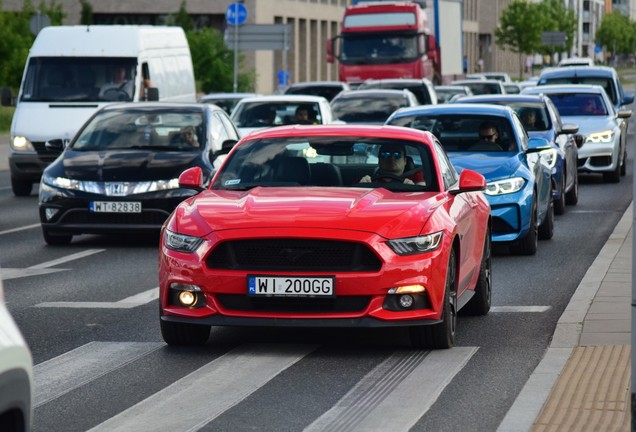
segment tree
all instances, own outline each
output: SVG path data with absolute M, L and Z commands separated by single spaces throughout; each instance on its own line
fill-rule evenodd
M 233 92 L 233 58 L 234 53 L 225 46 L 223 36 L 217 29 L 203 28 L 198 30 L 191 31 L 186 33 L 193 60 L 193 64 L 197 85 L 203 93 L 216 92 Z M 250 92 L 254 90 L 255 73 L 238 73 L 238 91 Z M 239 56 L 239 64 L 243 60 Z
M 0 63 L 0 83 L 15 90 L 19 88 L 29 50 L 35 38 L 30 29 L 29 23 L 32 16 L 39 12 L 49 17 L 52 25 L 60 25 L 65 15 L 61 5 L 52 0 L 47 6 L 43 0 L 36 9 L 30 0 L 25 0 L 21 11 L 15 12 L 0 10 L 0 58 L 4 59 Z M 2 4 L 0 0 L 0 9 L 2 9 Z
M 93 9 L 91 4 L 86 0 L 80 0 L 81 8 L 81 13 L 80 24 L 85 25 L 89 25 L 93 24 Z
M 496 44 L 504 50 L 508 49 L 519 54 L 519 76 L 523 76 L 523 70 L 524 66 L 523 55 L 529 55 L 535 53 L 540 45 L 541 40 L 542 16 L 539 10 L 538 4 L 530 2 L 526 0 L 513 0 L 501 14 L 499 26 L 495 30 Z
M 544 55 L 548 55 L 552 58 L 555 53 L 566 51 L 571 51 L 574 43 L 574 35 L 577 29 L 578 23 L 575 12 L 571 9 L 565 7 L 562 0 L 542 0 L 538 5 L 542 18 L 541 17 L 542 27 L 541 32 L 560 32 L 565 33 L 565 44 L 561 46 L 540 45 L 537 51 Z
M 612 57 L 616 60 L 616 54 L 630 54 L 636 51 L 636 24 L 626 16 L 617 11 L 605 15 L 596 32 L 596 38 L 600 44 L 608 50 L 612 52 Z

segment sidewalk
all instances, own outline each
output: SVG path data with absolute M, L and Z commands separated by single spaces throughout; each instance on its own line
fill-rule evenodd
M 605 245 L 582 280 L 557 324 L 552 341 L 544 357 L 532 374 L 499 427 L 497 432 L 517 432 L 528 431 L 537 432 L 560 431 L 592 432 L 631 431 L 631 327 L 633 202 L 626 211 Z

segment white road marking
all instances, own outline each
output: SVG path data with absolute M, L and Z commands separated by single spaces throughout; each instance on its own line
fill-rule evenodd
M 165 345 L 161 343 L 114 342 L 91 342 L 47 361 L 34 366 L 34 407 L 38 407 L 112 371 L 122 367 Z
M 21 231 L 35 228 L 41 226 L 41 224 L 36 224 L 28 225 L 24 226 L 10 229 L 2 231 L 0 231 L 0 235 L 2 235 Z
M 247 397 L 283 371 L 297 362 L 317 348 L 316 346 L 303 345 L 246 344 L 234 349 L 128 409 L 91 429 L 92 432 L 103 431 L 109 432 L 152 431 L 196 431 Z
M 68 269 L 62 269 L 50 268 L 56 265 L 67 263 L 67 262 L 79 259 L 105 251 L 105 249 L 90 249 L 85 251 L 80 252 L 69 255 L 53 260 L 49 261 L 25 268 L 3 268 L 1 274 L 2 280 L 8 280 L 31 276 L 41 275 L 70 270 Z
M 490 312 L 499 313 L 540 313 L 548 311 L 552 307 L 548 306 L 494 306 L 490 308 Z
M 344 431 L 379 432 L 390 431 L 394 432 L 407 431 L 427 412 L 447 385 L 477 351 L 478 347 L 457 347 L 447 350 L 396 352 L 362 379 L 335 405 L 305 429 L 305 432 Z
M 159 298 L 159 288 L 157 287 L 151 289 L 115 302 L 45 302 L 35 305 L 35 307 L 64 308 L 84 308 L 107 309 L 129 309 L 149 303 Z

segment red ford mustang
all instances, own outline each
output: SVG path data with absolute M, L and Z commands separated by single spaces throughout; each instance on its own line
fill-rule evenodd
M 208 189 L 202 187 L 201 169 L 193 167 L 180 174 L 179 185 L 199 189 L 200 193 L 182 202 L 164 224 L 161 235 L 159 268 L 161 332 L 166 343 L 177 345 L 206 344 L 212 326 L 379 327 L 386 326 L 408 327 L 414 347 L 448 348 L 454 345 L 457 312 L 462 308 L 473 314 L 488 314 L 491 302 L 490 206 L 481 191 L 487 186 L 481 174 L 465 169 L 459 176 L 432 134 L 408 128 L 385 126 L 281 126 L 254 133 L 241 140 L 229 153 Z

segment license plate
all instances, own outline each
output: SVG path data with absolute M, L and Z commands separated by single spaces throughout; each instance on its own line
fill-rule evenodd
M 258 276 L 254 275 L 250 275 L 247 279 L 248 285 L 248 295 L 253 296 L 285 296 L 308 297 L 334 297 L 334 277 L 313 277 L 309 276 L 303 277 Z
M 97 201 L 91 201 L 90 204 L 90 211 L 93 212 L 116 213 L 141 213 L 142 209 L 141 202 L 119 202 Z

